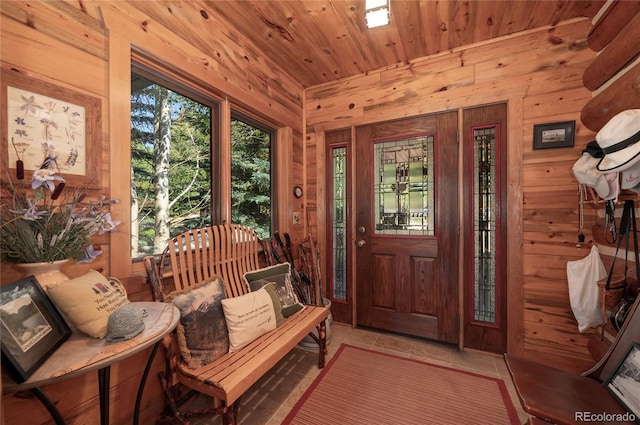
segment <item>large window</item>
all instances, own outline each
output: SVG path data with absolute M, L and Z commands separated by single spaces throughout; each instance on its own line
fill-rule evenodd
M 273 216 L 271 207 L 272 203 L 272 187 L 276 187 L 273 182 L 271 169 L 274 131 L 244 116 L 234 114 L 231 123 L 231 216 L 234 223 L 246 225 L 254 229 L 260 238 L 268 238 L 271 234 L 271 227 Z
M 269 237 L 274 217 L 272 189 L 275 185 L 272 163 L 275 141 L 275 131 L 256 120 L 236 111 L 231 114 L 230 134 L 220 134 L 221 105 L 214 98 L 203 95 L 200 91 L 177 83 L 154 70 L 133 63 L 131 78 L 131 257 L 135 259 L 151 254 L 160 254 L 166 246 L 168 239 L 184 231 L 221 222 L 223 211 L 231 211 L 231 221 L 253 227 L 261 237 Z M 230 181 L 221 181 L 220 175 L 230 176 Z M 221 159 L 230 157 L 231 162 L 223 163 Z
M 168 81 L 157 78 L 143 70 L 134 68 L 131 78 L 131 215 L 131 244 L 132 258 L 161 253 L 170 237 L 185 230 L 211 224 L 215 199 L 212 183 L 214 164 L 212 160 L 212 149 L 219 107 L 215 101 L 200 96 L 187 90 L 182 90 Z

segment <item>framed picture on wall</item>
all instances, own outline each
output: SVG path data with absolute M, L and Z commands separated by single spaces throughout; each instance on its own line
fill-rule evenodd
M 37 369 L 71 334 L 71 330 L 33 275 L 0 287 L 0 333 L 3 364 L 9 366 L 8 369 L 17 383 L 23 382 L 31 376 Z
M 574 144 L 575 121 L 567 121 L 561 122 L 534 125 L 533 145 L 533 149 L 540 149 L 566 147 L 572 147 Z
M 637 424 L 640 420 L 640 344 L 636 343 L 632 343 L 622 360 L 606 383 L 606 386 L 609 391 L 623 406 L 629 412 L 633 413 Z
M 101 108 L 99 99 L 64 87 L 58 86 L 15 72 L 3 70 L 0 82 L 2 111 L 0 121 L 2 130 L 0 156 L 3 165 L 7 164 L 13 179 L 16 175 L 17 161 L 21 160 L 26 173 L 25 178 L 30 178 L 30 171 L 38 170 L 47 155 L 55 155 L 58 170 L 72 187 L 100 188 L 101 158 Z M 3 172 L 0 179 L 6 179 L 7 175 Z

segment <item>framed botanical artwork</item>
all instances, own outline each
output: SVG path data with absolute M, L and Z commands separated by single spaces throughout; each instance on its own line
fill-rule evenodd
M 567 121 L 561 122 L 534 125 L 533 145 L 533 149 L 540 149 L 566 147 L 571 147 L 574 145 L 575 121 Z
M 627 411 L 633 414 L 636 423 L 640 423 L 640 344 L 636 343 L 632 343 L 614 372 L 606 382 L 606 386 L 609 391 L 623 406 Z
M 22 161 L 25 171 L 40 169 L 44 159 L 49 155 L 55 156 L 58 171 L 63 175 L 68 184 L 74 187 L 100 188 L 101 159 L 101 113 L 100 100 L 64 87 L 53 85 L 20 73 L 2 69 L 0 82 L 1 92 L 1 126 L 2 130 L 0 152 L 3 168 L 8 168 L 13 179 L 16 175 L 16 164 L 18 160 Z M 8 176 L 3 172 L 0 178 L 4 180 Z
M 9 370 L 16 382 L 21 383 L 30 377 L 37 369 L 71 334 L 71 330 L 33 275 L 0 287 L 0 334 L 3 365 L 7 365 Z

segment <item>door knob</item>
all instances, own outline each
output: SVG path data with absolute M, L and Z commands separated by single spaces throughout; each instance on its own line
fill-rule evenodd
M 366 232 L 366 228 L 363 226 L 359 226 L 358 228 L 358 232 L 362 234 L 364 234 Z
M 364 239 L 363 241 L 362 239 L 356 242 L 357 247 L 358 247 L 362 248 L 365 244 L 366 243 Z

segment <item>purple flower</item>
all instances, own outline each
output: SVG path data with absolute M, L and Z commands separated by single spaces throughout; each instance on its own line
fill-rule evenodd
M 96 257 L 102 254 L 104 250 L 98 249 L 96 249 L 94 245 L 90 245 L 86 247 L 85 248 L 83 254 L 78 258 L 75 259 L 76 263 L 88 263 L 94 261 Z
M 37 211 L 36 208 L 37 205 L 33 203 L 31 199 L 27 199 L 27 201 L 29 208 L 25 209 L 13 210 L 8 210 L 12 213 L 16 214 L 21 215 L 21 218 L 27 220 L 34 221 L 40 218 L 40 217 L 48 214 L 48 211 Z
M 36 189 L 41 186 L 46 186 L 52 193 L 55 189 L 54 181 L 59 181 L 63 182 L 65 181 L 62 177 L 55 175 L 55 171 L 47 169 L 39 169 L 34 172 L 32 180 L 32 189 Z
M 116 221 L 112 220 L 111 215 L 110 213 L 105 213 L 102 217 L 101 224 L 100 222 L 101 227 L 99 231 L 99 234 L 103 234 L 107 232 L 112 232 L 116 230 L 116 228 L 121 222 L 117 220 Z

